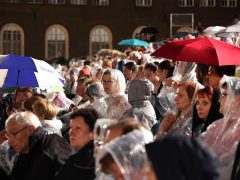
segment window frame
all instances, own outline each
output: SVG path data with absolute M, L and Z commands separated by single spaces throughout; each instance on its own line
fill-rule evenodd
M 4 48 L 3 42 L 4 44 L 3 39 L 3 35 L 4 31 L 5 31 L 9 28 L 13 27 L 18 31 L 20 32 L 20 55 L 24 55 L 25 41 L 24 43 L 25 35 L 23 29 L 21 26 L 15 23 L 8 23 L 6 24 L 1 28 L 0 33 L 0 54 L 5 54 L 3 47 Z M 17 54 L 13 52 L 13 44 L 12 40 L 10 42 L 11 48 L 10 53 L 12 53 Z M 11 39 L 12 39 L 12 34 L 11 35 Z
M 50 26 L 46 29 L 45 34 L 45 59 L 48 60 L 52 59 L 54 57 L 50 57 L 48 52 L 49 48 L 48 39 L 48 33 L 52 28 L 56 28 L 59 29 L 64 32 L 65 38 L 65 42 L 64 40 L 65 44 L 64 53 L 62 51 L 64 58 L 68 59 L 69 57 L 69 34 L 67 30 L 63 25 L 58 24 L 54 24 Z M 60 50 L 56 48 L 55 53 L 55 54 Z M 56 39 L 55 37 L 55 41 L 57 41 Z M 57 44 L 54 45 L 57 46 Z
M 221 7 L 228 8 L 233 8 L 237 7 L 237 0 L 221 0 L 220 3 Z M 234 2 L 235 5 L 231 5 L 231 2 Z
M 93 43 L 92 39 L 92 35 L 96 29 L 104 29 L 107 33 L 108 37 L 108 41 L 109 47 L 107 47 L 111 49 L 112 47 L 112 39 L 113 39 L 111 30 L 106 26 L 102 25 L 96 25 L 98 26 L 94 26 L 91 30 L 89 34 L 89 54 L 92 55 L 93 55 L 93 52 L 92 41 Z
M 178 7 L 194 7 L 194 0 L 178 0 Z M 189 5 L 188 1 L 191 1 L 191 5 Z
M 139 7 L 151 7 L 152 5 L 152 0 L 139 0 L 135 0 L 135 5 Z M 149 3 L 147 2 L 149 1 Z

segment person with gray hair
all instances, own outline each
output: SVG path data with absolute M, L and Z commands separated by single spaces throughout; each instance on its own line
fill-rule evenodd
M 25 111 L 27 112 L 19 112 L 12 115 L 7 119 L 6 124 L 6 136 L 11 147 L 19 154 L 18 158 L 15 163 L 10 175 L 9 175 L 11 179 L 37 180 L 44 179 L 52 179 L 56 173 L 66 161 L 71 154 L 72 154 L 72 150 L 70 146 L 63 138 L 56 134 L 47 135 L 45 131 L 42 129 L 41 124 L 39 120 L 36 115 L 31 112 Z

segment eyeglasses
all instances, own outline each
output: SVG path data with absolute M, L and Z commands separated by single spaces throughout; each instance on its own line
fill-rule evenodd
M 10 138 L 16 138 L 17 135 L 28 127 L 29 126 L 24 126 L 26 127 L 21 128 L 19 131 L 11 133 L 7 133 L 6 132 L 5 137 L 9 139 Z
M 112 80 L 106 81 L 107 80 L 102 80 L 102 84 L 112 84 L 114 82 Z

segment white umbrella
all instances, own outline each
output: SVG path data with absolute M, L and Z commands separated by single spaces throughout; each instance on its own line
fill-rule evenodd
M 240 32 L 240 22 L 239 20 L 236 24 L 229 26 L 226 28 L 225 32 Z
M 55 92 L 63 91 L 64 81 L 63 77 L 50 65 L 44 61 L 33 59 L 35 58 L 20 56 L 11 54 L 6 56 L 0 56 L 0 88 L 6 89 L 9 88 L 13 88 L 22 86 L 25 87 L 31 87 L 40 88 L 44 90 L 44 92 L 54 91 Z M 1 59 L 1 57 L 3 57 L 3 59 Z
M 203 33 L 204 32 L 210 36 L 211 37 L 215 37 L 216 35 L 215 34 L 219 32 L 227 30 L 226 29 L 226 27 L 220 26 L 209 26 L 211 27 L 206 27 L 208 28 L 204 29 Z

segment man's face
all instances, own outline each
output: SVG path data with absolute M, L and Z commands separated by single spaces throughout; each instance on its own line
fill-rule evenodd
M 133 74 L 134 74 L 132 70 L 128 69 L 127 67 L 123 67 L 123 73 L 126 80 L 131 80 L 133 78 Z
M 31 135 L 30 133 L 29 126 L 25 125 L 21 125 L 13 121 L 9 121 L 6 125 L 6 135 L 8 139 L 8 142 L 15 151 L 19 153 L 28 153 L 29 147 L 29 136 Z

